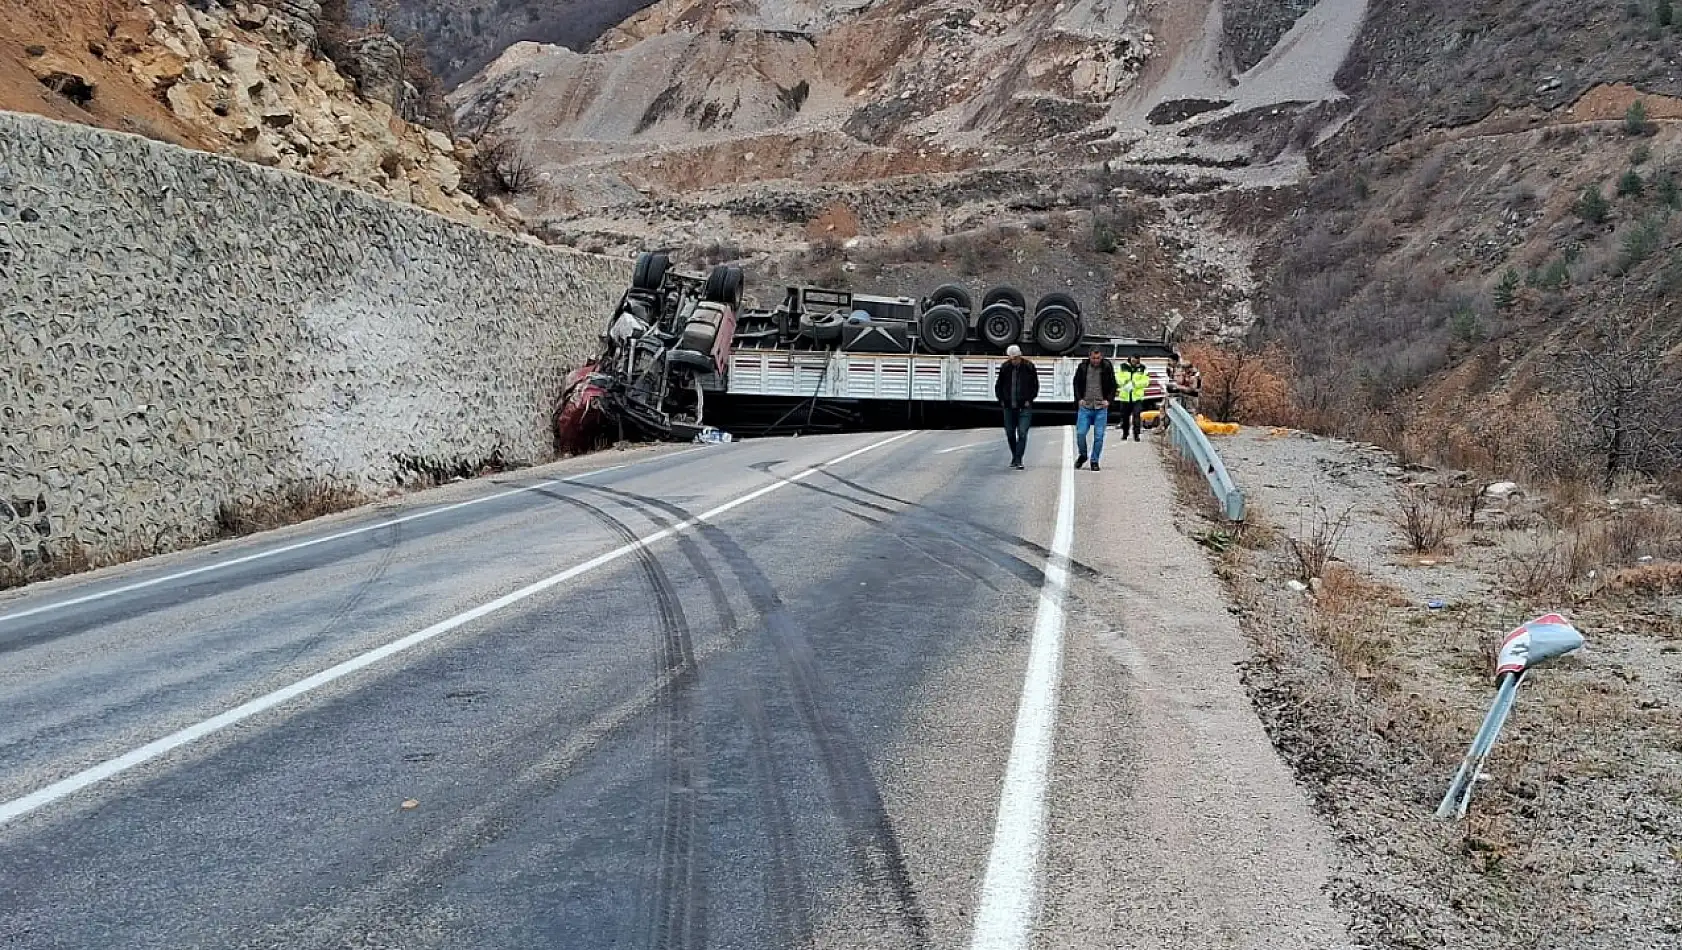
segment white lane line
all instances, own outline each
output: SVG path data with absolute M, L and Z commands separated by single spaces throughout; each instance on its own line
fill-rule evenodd
M 689 519 L 650 534 L 484 604 L 366 652 L 313 675 L 77 773 L 20 798 L 0 805 L 0 826 L 47 805 L 345 677 L 434 638 L 622 558 L 635 551 L 688 530 L 828 468 L 914 434 L 904 432 L 811 467 L 736 498 Z
M 982 442 L 975 442 L 936 451 L 934 454 L 946 454 L 986 445 L 995 444 L 995 439 Z
M 1004 778 L 989 859 L 979 896 L 970 946 L 974 950 L 1027 950 L 1039 904 L 1040 868 L 1047 826 L 1047 789 L 1052 763 L 1062 657 L 1065 600 L 1074 530 L 1073 430 L 1066 427 L 1055 528 L 1039 601 L 1029 659 Z
M 173 582 L 182 579 L 270 558 L 315 546 L 513 496 L 536 491 L 623 469 L 657 459 L 673 458 L 709 447 L 698 446 L 683 451 L 594 470 L 423 511 L 277 547 L 96 592 L 0 615 L 0 625 L 13 621 Z

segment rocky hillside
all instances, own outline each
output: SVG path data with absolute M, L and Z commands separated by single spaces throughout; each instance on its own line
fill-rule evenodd
M 518 228 L 518 221 L 482 204 L 463 184 L 476 156 L 471 147 L 412 121 L 412 89 L 405 88 L 399 46 L 385 36 L 356 36 L 336 63 L 321 54 L 316 33 L 320 13 L 314 1 L 291 0 L 268 6 L 259 3 L 157 0 L 56 0 L 51 5 L 21 0 L 0 0 L 0 108 L 107 127 L 309 174 L 496 229 Z
M 830 239 L 869 246 L 842 247 L 839 273 L 876 273 L 890 246 L 953 235 L 973 250 L 976 229 L 1039 234 L 1037 216 L 1065 213 L 1093 252 L 1040 276 L 1068 287 L 1090 283 L 1088 272 L 1114 274 L 1100 298 L 1132 305 L 1116 326 L 1157 326 L 1176 309 L 1203 317 L 1206 328 L 1232 330 L 1247 323 L 1248 251 L 1245 238 L 1211 232 L 1183 199 L 1213 190 L 1294 183 L 1317 131 L 1343 119 L 1349 105 L 1334 79 L 1363 21 L 1361 0 L 1328 0 L 1300 18 L 1278 5 L 1242 20 L 1223 21 L 1219 4 L 1035 1 L 979 4 L 954 0 L 792 0 L 730 3 L 661 0 L 603 36 L 589 53 L 532 43 L 517 44 L 452 95 L 458 126 L 469 134 L 519 143 L 535 174 L 521 206 L 549 236 L 582 246 L 629 247 L 669 241 L 668 229 L 688 229 L 689 242 L 731 245 L 752 259 Z M 864 230 L 844 235 L 787 209 L 831 207 L 816 196 L 837 182 L 871 183 L 887 215 L 842 199 L 838 213 Z M 965 198 L 931 212 L 911 195 L 931 179 Z M 1238 134 L 1261 115 L 1269 126 L 1302 127 L 1284 138 Z M 935 266 L 961 265 L 965 251 L 934 255 L 908 247 L 905 252 Z M 979 242 L 1011 244 L 1010 233 L 987 233 Z M 762 216 L 749 206 L 778 206 Z
M 1682 49 L 1682 29 L 1667 5 L 1600 1 L 1584 3 L 1413 4 L 1369 20 L 1340 77 L 1359 106 L 1346 126 L 1310 152 L 1310 175 L 1300 184 L 1262 194 L 1223 197 L 1227 224 L 1263 236 L 1255 340 L 1276 342 L 1293 358 L 1304 420 L 1326 430 L 1386 441 L 1416 455 L 1483 470 L 1602 482 L 1645 474 L 1682 484 L 1682 401 L 1681 259 L 1682 82 L 1673 65 Z

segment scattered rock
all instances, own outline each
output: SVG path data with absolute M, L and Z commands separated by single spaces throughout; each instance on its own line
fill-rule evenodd
M 130 72 L 155 94 L 166 92 L 183 78 L 188 65 L 187 60 L 162 46 L 152 46 L 129 57 L 127 63 Z
M 43 51 L 41 55 L 34 57 L 28 64 L 30 71 L 42 85 L 79 106 L 85 107 L 95 98 L 97 85 L 75 61 L 61 54 Z

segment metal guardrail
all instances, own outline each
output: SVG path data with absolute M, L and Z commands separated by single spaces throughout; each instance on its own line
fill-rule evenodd
M 1215 497 L 1222 504 L 1227 519 L 1241 523 L 1245 517 L 1245 500 L 1242 492 L 1232 480 L 1218 454 L 1191 414 L 1174 398 L 1164 400 L 1164 412 L 1169 424 L 1169 435 L 1176 448 L 1184 455 L 1195 461 L 1208 482 Z

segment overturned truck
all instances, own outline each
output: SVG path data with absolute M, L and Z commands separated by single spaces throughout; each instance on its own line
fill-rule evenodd
M 703 275 L 681 272 L 661 253 L 644 253 L 636 260 L 630 287 L 607 322 L 598 355 L 567 377 L 556 419 L 556 438 L 561 452 L 584 451 L 606 441 L 632 439 L 692 441 L 717 429 L 747 436 L 865 429 L 989 424 L 997 418 L 992 386 L 1007 347 L 1017 344 L 1041 376 L 1041 411 L 1073 412 L 1072 378 L 1075 366 L 1095 349 L 1112 359 L 1139 356 L 1152 377 L 1148 402 L 1161 401 L 1177 354 L 1166 342 L 1088 335 L 1079 303 L 1067 294 L 1046 293 L 1029 308 L 1027 295 L 1008 285 L 987 291 L 977 308 L 969 290 L 955 284 L 941 285 L 924 297 L 890 296 L 805 286 L 788 286 L 774 307 L 744 306 L 744 272 L 724 264 Z

